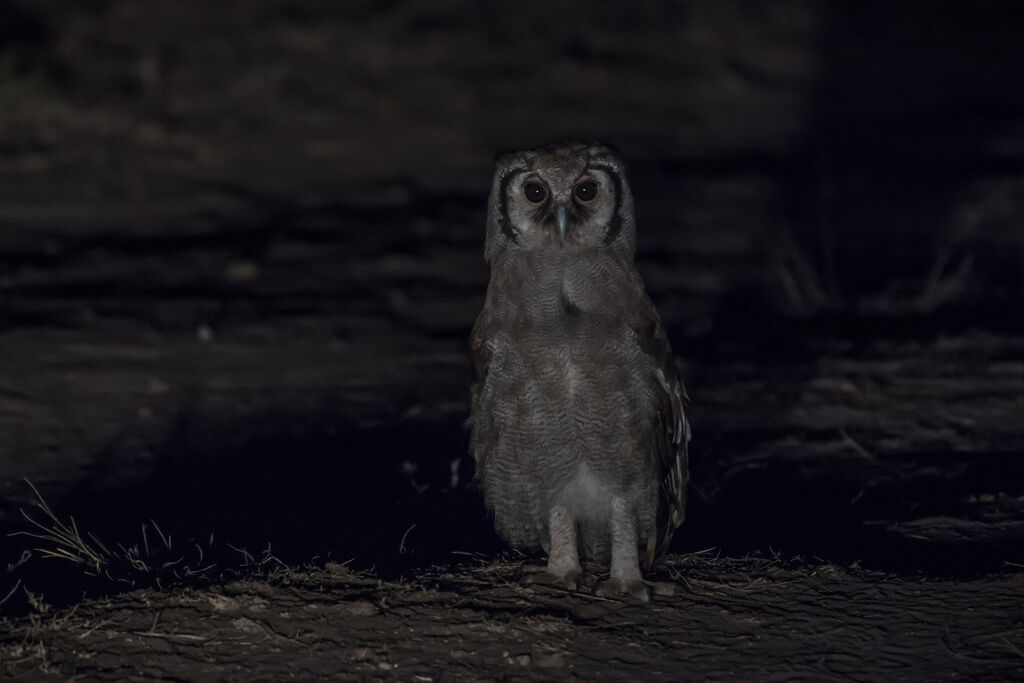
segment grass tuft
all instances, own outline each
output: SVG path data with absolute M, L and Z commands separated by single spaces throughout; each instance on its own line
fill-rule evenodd
M 30 550 L 25 550 L 18 561 L 7 566 L 7 574 L 17 581 L 12 589 L 0 589 L 0 607 L 20 592 L 36 612 L 44 604 L 42 595 L 55 585 L 44 587 L 40 593 L 39 576 L 28 566 L 34 558 L 63 560 L 71 569 L 80 568 L 79 581 L 62 574 L 59 581 L 65 590 L 73 585 L 81 589 L 79 595 L 96 591 L 107 592 L 150 587 L 166 590 L 184 586 L 199 587 L 226 580 L 261 578 L 271 580 L 283 576 L 292 569 L 274 554 L 269 543 L 263 551 L 254 553 L 245 548 L 221 541 L 215 545 L 214 534 L 208 534 L 204 543 L 191 538 L 177 549 L 173 538 L 154 519 L 141 523 L 138 542 L 106 544 L 96 534 L 80 528 L 71 515 L 65 520 L 60 519 L 36 487 L 26 478 L 40 512 L 19 511 L 31 528 L 9 534 L 37 540 Z M 22 574 L 21 578 L 12 575 L 17 572 Z
M 39 531 L 33 532 L 27 531 L 13 532 L 11 536 L 26 536 L 46 541 L 49 547 L 38 547 L 33 549 L 42 556 L 49 558 L 62 559 L 91 568 L 95 574 L 99 574 L 102 569 L 110 563 L 111 555 L 94 536 L 90 535 L 96 545 L 92 545 L 83 538 L 73 517 L 69 517 L 69 523 L 64 523 L 58 518 L 34 485 L 26 478 L 25 483 L 32 489 L 38 505 L 47 519 L 46 523 L 38 521 L 20 508 L 21 516 Z

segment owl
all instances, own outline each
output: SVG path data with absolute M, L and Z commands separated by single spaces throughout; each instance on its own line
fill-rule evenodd
M 470 443 L 485 504 L 493 513 L 496 529 L 513 547 L 547 552 L 546 578 L 576 590 L 582 558 L 609 565 L 609 578 L 598 585 L 597 593 L 650 599 L 650 589 L 642 582 L 641 565 L 650 569 L 667 550 L 674 532 L 684 520 L 688 471 L 689 426 L 684 411 L 689 399 L 675 367 L 664 327 L 634 264 L 635 224 L 632 198 L 623 163 L 608 146 L 572 143 L 499 156 L 489 199 L 484 254 L 491 270 L 486 299 L 471 334 L 472 365 Z

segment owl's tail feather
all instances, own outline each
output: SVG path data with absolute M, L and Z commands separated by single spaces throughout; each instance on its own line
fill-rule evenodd
M 651 570 L 664 558 L 670 548 L 674 533 L 677 528 L 670 520 L 667 523 L 663 524 L 648 536 L 646 551 L 641 559 L 641 563 L 644 570 Z
M 642 559 L 641 563 L 644 569 L 650 570 L 654 566 L 656 558 L 657 543 L 656 542 L 657 538 L 656 534 L 652 533 L 647 536 L 646 552 Z
M 674 421 L 667 425 L 659 414 L 653 445 L 663 467 L 660 485 L 660 496 L 657 525 L 648 535 L 646 553 L 641 552 L 644 568 L 650 570 L 667 554 L 676 529 L 684 523 L 688 480 L 688 444 L 690 437 L 689 425 L 682 412 L 683 398 L 673 395 L 675 402 Z

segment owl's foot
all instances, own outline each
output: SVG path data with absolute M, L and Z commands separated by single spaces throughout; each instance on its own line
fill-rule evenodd
M 639 563 L 636 519 L 631 505 L 626 499 L 616 496 L 611 500 L 611 548 L 610 577 L 598 584 L 595 594 L 604 597 L 615 597 L 625 595 L 643 602 L 649 602 L 651 598 L 651 590 L 642 580 Z
M 650 602 L 652 593 L 651 589 L 642 581 L 638 579 L 618 579 L 613 577 L 600 582 L 595 589 L 595 595 L 608 598 L 617 598 L 628 597 L 643 602 Z
M 560 505 L 554 505 L 549 514 L 550 547 L 546 573 L 549 578 L 549 582 L 562 585 L 572 590 L 577 590 L 577 580 L 580 574 L 581 568 L 578 556 L 577 541 L 577 529 L 574 519 L 566 508 Z
M 578 588 L 578 579 L 580 575 L 580 570 L 571 568 L 563 572 L 553 572 L 550 567 L 544 568 L 537 567 L 527 569 L 527 573 L 522 577 L 521 582 L 524 586 L 539 585 L 543 585 L 564 588 L 575 592 Z

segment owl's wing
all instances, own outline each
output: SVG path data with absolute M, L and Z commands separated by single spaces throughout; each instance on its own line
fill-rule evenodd
M 481 432 L 483 425 L 473 423 L 481 418 L 478 406 L 481 391 L 488 374 L 492 355 L 491 348 L 487 342 L 494 334 L 494 319 L 485 308 L 478 317 L 474 325 L 470 338 L 471 382 L 471 412 L 470 423 L 473 429 L 473 437 L 471 441 L 471 450 L 475 460 L 479 463 L 482 452 L 475 442 L 475 436 Z
M 643 351 L 649 355 L 661 390 L 658 395 L 657 418 L 651 435 L 652 451 L 657 460 L 661 477 L 661 503 L 659 507 L 657 538 L 648 539 L 645 566 L 652 567 L 668 550 L 674 531 L 684 522 L 688 479 L 688 445 L 690 430 L 685 414 L 689 398 L 675 366 L 667 334 L 652 302 L 645 294 L 641 305 L 636 307 L 633 328 Z

